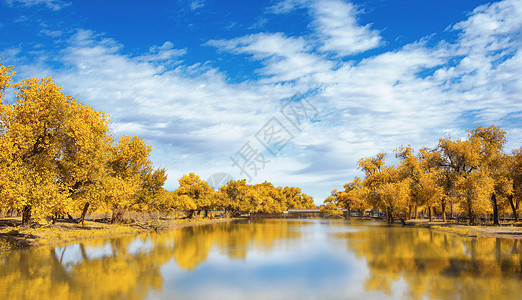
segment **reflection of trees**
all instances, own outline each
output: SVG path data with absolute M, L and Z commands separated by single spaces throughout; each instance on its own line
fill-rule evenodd
M 137 237 L 130 236 L 116 239 L 86 242 L 79 245 L 77 261 L 68 263 L 64 261 L 67 251 L 71 251 L 71 246 L 52 248 L 46 247 L 23 251 L 14 251 L 9 255 L 0 258 L 0 299 L 142 299 L 148 294 L 150 289 L 160 289 L 162 285 L 161 267 L 173 258 L 181 268 L 191 270 L 206 260 L 211 248 L 215 246 L 230 258 L 245 258 L 250 245 L 262 246 L 268 251 L 273 248 L 277 239 L 286 241 L 300 237 L 300 232 L 290 230 L 293 222 L 281 221 L 266 222 L 259 220 L 254 226 L 237 223 L 216 223 L 211 226 L 200 226 L 183 228 L 173 231 L 154 234 L 144 234 Z M 131 244 L 136 241 L 151 242 L 153 246 L 142 252 L 130 251 Z M 110 248 L 104 257 L 96 257 L 89 253 L 94 248 Z
M 341 238 L 347 238 L 349 248 L 353 250 L 357 256 L 366 258 L 370 271 L 370 276 L 365 284 L 368 290 L 379 290 L 391 296 L 393 292 L 391 284 L 403 278 L 408 285 L 408 298 L 420 299 L 424 296 L 437 299 L 491 299 L 495 298 L 512 299 L 519 299 L 522 295 L 522 244 L 517 240 L 486 238 L 463 238 L 450 234 L 414 228 L 378 227 L 372 227 L 356 232 L 336 234 Z
M 126 248 L 135 237 L 127 237 L 108 241 L 113 253 L 109 256 L 90 260 L 82 244 L 80 248 L 81 258 L 74 264 L 67 264 L 62 262 L 64 252 L 67 251 L 67 247 L 50 249 L 45 247 L 26 251 L 14 251 L 0 263 L 0 276 L 2 280 L 0 286 L 0 299 L 142 299 L 147 295 L 149 287 L 160 288 L 162 283 L 159 266 L 156 262 L 158 257 L 153 254 L 143 253 L 131 255 L 127 252 Z
M 277 241 L 289 242 L 299 237 L 302 233 L 291 230 L 291 227 L 297 223 L 283 220 L 254 220 L 255 225 L 247 225 L 239 223 L 216 223 L 211 226 L 202 226 L 190 227 L 180 230 L 174 232 L 174 257 L 179 266 L 182 268 L 191 270 L 206 259 L 212 246 L 217 246 L 222 253 L 233 259 L 243 259 L 247 256 L 247 251 L 250 245 L 270 251 Z

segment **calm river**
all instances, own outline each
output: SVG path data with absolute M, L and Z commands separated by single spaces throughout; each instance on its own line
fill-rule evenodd
M 246 220 L 232 223 L 216 223 L 212 225 L 178 229 L 174 231 L 79 243 L 53 248 L 45 247 L 2 255 L 0 269 L 0 299 L 249 299 L 522 299 L 522 240 L 483 238 L 466 238 L 422 228 L 387 226 L 381 223 L 356 221 L 300 220 Z

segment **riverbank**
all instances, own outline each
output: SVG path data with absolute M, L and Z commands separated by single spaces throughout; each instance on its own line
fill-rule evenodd
M 67 220 L 60 220 L 56 224 L 34 228 L 28 227 L 17 226 L 20 222 L 19 218 L 5 218 L 0 220 L 0 252 L 9 250 L 43 246 L 50 246 L 90 239 L 105 238 L 111 238 L 125 235 L 164 230 L 171 230 L 177 228 L 205 225 L 220 222 L 228 222 L 236 219 L 233 218 L 195 219 L 176 219 L 154 220 L 147 222 L 136 222 L 129 224 L 111 224 L 103 222 L 91 221 L 86 221 L 82 224 Z
M 122 224 L 118 225 L 95 221 L 85 221 L 84 225 L 67 220 L 60 220 L 55 224 L 36 228 L 19 226 L 21 218 L 5 218 L 0 220 L 0 252 L 9 250 L 45 246 L 50 246 L 90 239 L 109 238 L 132 234 L 133 235 L 146 232 L 169 230 L 183 227 L 205 225 L 220 222 L 230 222 L 236 218 L 200 219 L 162 219 L 145 222 L 134 222 L 130 224 Z M 509 239 L 522 239 L 522 223 L 504 224 L 500 226 L 482 225 L 470 226 L 452 222 L 432 221 L 420 219 L 406 221 L 406 226 L 417 226 L 469 237 L 487 237 Z
M 500 226 L 486 225 L 476 225 L 472 226 L 451 222 L 445 222 L 437 220 L 431 222 L 428 220 L 405 220 L 406 226 L 420 226 L 440 231 L 447 232 L 463 236 L 474 237 L 485 237 L 511 239 L 522 239 L 522 223 L 502 224 Z

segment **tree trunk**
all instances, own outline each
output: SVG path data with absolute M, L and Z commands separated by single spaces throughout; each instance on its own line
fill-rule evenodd
M 428 206 L 428 212 L 429 218 L 429 222 L 432 222 L 433 220 L 432 207 L 430 206 Z
M 120 224 L 123 222 L 123 218 L 125 211 L 124 209 L 120 209 L 118 208 L 119 209 L 114 209 L 111 221 L 112 224 Z
M 447 221 L 446 212 L 446 204 L 445 200 L 443 201 L 441 205 L 442 205 L 442 212 L 443 222 L 446 222 Z
M 22 225 L 28 225 L 30 224 L 31 216 L 31 206 L 27 205 L 26 204 L 23 208 L 22 221 Z
M 468 200 L 468 205 L 469 221 L 469 225 L 475 225 L 475 217 L 471 201 L 471 200 L 468 196 L 467 202 Z
M 509 194 L 511 195 L 508 195 L 508 200 L 512 209 L 514 215 L 515 221 L 515 222 L 519 222 L 518 221 L 517 209 L 515 205 L 514 200 L 513 194 Z
M 83 208 L 81 216 L 78 222 L 79 224 L 80 222 L 83 226 L 85 218 L 88 211 L 88 209 L 90 205 L 90 204 L 88 201 L 86 204 L 85 202 L 84 208 Z
M 56 224 L 56 222 L 59 216 L 59 213 L 58 212 L 54 214 L 51 220 L 52 220 L 51 223 L 52 224 Z
M 453 198 L 451 198 L 450 211 L 450 216 L 452 220 L 455 216 L 453 214 Z
M 417 216 L 418 210 L 417 212 L 417 207 L 415 204 L 414 209 L 414 219 L 417 219 L 418 215 Z
M 393 219 L 392 209 L 391 207 L 387 207 L 387 219 L 389 224 L 392 224 L 394 220 Z
M 492 193 L 491 198 L 491 202 L 493 209 L 493 225 L 499 225 L 499 219 L 498 212 L 497 201 L 496 194 L 494 193 Z

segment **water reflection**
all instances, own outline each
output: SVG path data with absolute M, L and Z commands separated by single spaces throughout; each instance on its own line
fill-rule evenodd
M 208 258 L 210 249 L 214 245 L 230 259 L 245 259 L 250 246 L 260 247 L 268 251 L 279 242 L 289 246 L 291 241 L 300 237 L 301 233 L 290 230 L 290 226 L 298 226 L 303 222 L 292 222 L 276 221 L 274 222 L 257 222 L 255 226 L 249 226 L 244 222 L 226 223 L 217 223 L 210 226 L 202 226 L 183 228 L 178 230 L 156 234 L 145 234 L 106 240 L 96 240 L 53 248 L 44 247 L 32 250 L 16 251 L 1 259 L 0 274 L 0 299 L 49 299 L 53 298 L 68 299 L 114 299 L 143 299 L 148 293 L 150 289 L 161 290 L 163 281 L 160 267 L 173 259 L 181 269 L 192 270 Z
M 376 223 L 315 220 L 255 220 L 185 228 L 174 231 L 104 240 L 97 240 L 51 248 L 46 247 L 0 255 L 0 299 L 188 299 L 327 299 L 361 298 L 370 299 L 396 298 L 473 299 L 485 298 L 521 299 L 522 244 L 517 240 L 463 238 L 426 229 L 382 226 Z
M 181 268 L 191 270 L 207 259 L 210 249 L 214 245 L 218 248 L 221 253 L 232 259 L 246 259 L 248 248 L 254 248 L 261 250 L 268 254 L 275 245 L 282 247 L 290 247 L 302 234 L 298 231 L 292 229 L 300 226 L 306 223 L 299 221 L 288 222 L 283 220 L 256 220 L 254 225 L 249 222 L 217 223 L 210 226 L 201 226 L 191 227 L 169 233 L 157 235 L 155 242 L 174 241 L 174 248 L 173 253 L 176 262 Z
M 366 260 L 371 274 L 364 283 L 367 291 L 381 291 L 390 297 L 394 292 L 393 285 L 402 282 L 405 286 L 404 297 L 414 299 L 425 297 L 436 299 L 522 299 L 522 245 L 520 240 L 488 238 L 477 238 L 457 237 L 451 234 L 427 229 L 377 225 L 372 226 L 361 226 L 362 230 L 354 232 L 333 234 L 336 238 L 345 240 L 347 247 L 359 257 Z M 362 224 L 355 222 L 352 227 Z

